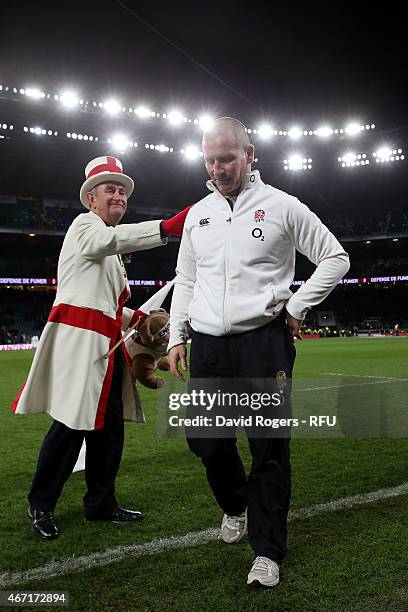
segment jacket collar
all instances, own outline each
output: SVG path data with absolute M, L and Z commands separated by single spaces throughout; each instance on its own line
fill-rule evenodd
M 247 189 L 252 188 L 260 187 L 264 184 L 261 179 L 260 174 L 258 170 L 254 170 L 249 173 L 244 174 L 242 178 L 241 189 L 239 193 Z M 211 191 L 217 193 L 221 194 L 213 183 L 212 180 L 208 180 L 206 183 L 207 188 Z
M 100 216 L 95 213 L 94 211 L 90 210 L 89 209 L 88 213 L 83 213 L 86 214 L 87 214 L 97 218 L 103 223 L 106 225 L 107 225 Z
M 107 223 L 98 215 L 91 210 L 87 213 L 83 213 L 86 214 L 90 214 L 97 218 L 102 223 L 107 227 L 114 227 L 112 226 L 111 226 Z

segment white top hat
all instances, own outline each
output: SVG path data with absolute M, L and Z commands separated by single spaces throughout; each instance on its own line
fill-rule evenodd
M 125 187 L 127 197 L 130 197 L 134 188 L 134 183 L 132 179 L 123 173 L 123 168 L 120 160 L 112 156 L 103 156 L 94 159 L 88 163 L 85 169 L 85 175 L 86 179 L 80 190 L 80 201 L 87 209 L 91 209 L 86 197 L 86 193 L 90 191 L 99 184 L 111 181 L 119 183 Z

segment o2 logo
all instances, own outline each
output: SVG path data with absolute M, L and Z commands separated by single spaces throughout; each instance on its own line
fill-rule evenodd
M 251 233 L 252 237 L 261 241 L 264 241 L 265 239 L 262 229 L 259 227 L 255 227 L 252 231 Z

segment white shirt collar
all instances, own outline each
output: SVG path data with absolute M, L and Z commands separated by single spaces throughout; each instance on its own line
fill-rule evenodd
M 244 189 L 258 187 L 263 184 L 258 170 L 256 170 L 246 173 L 242 176 L 241 188 L 239 193 L 243 191 Z M 220 193 L 212 181 L 213 180 L 208 180 L 206 183 L 207 188 L 211 191 L 215 192 Z

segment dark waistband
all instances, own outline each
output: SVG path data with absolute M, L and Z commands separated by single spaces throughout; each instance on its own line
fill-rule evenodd
M 286 319 L 285 310 L 284 308 L 277 317 L 271 321 L 263 325 L 247 331 L 243 332 L 234 333 L 226 334 L 219 336 L 215 336 L 211 334 L 207 334 L 193 330 L 192 331 L 192 337 L 196 336 L 216 338 L 233 338 L 239 336 L 243 336 L 260 332 L 263 330 L 267 331 L 268 329 L 275 328 L 284 327 L 286 324 Z

